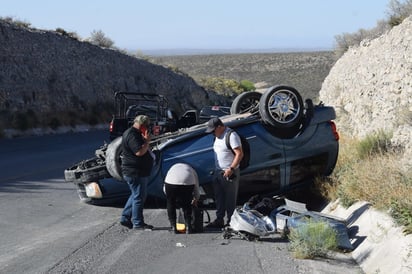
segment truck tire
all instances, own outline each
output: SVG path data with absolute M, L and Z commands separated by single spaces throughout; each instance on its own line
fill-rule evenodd
M 259 103 L 259 112 L 264 123 L 276 130 L 274 134 L 281 138 L 292 138 L 298 134 L 302 127 L 304 107 L 302 97 L 294 87 L 282 86 L 275 86 L 268 89 L 262 96 Z
M 121 170 L 121 160 L 120 156 L 122 151 L 122 147 L 121 145 L 122 141 L 122 137 L 118 137 L 112 141 L 107 147 L 106 154 L 106 167 L 110 175 L 117 180 L 124 182 Z
M 256 109 L 259 103 L 259 101 L 262 95 L 261 93 L 254 91 L 247 91 L 249 92 L 244 92 L 238 95 L 234 100 L 231 106 L 230 110 L 230 114 L 239 114 L 247 112 L 250 112 Z

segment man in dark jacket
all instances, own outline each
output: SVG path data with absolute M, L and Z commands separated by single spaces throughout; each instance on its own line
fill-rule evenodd
M 139 115 L 134 120 L 133 126 L 126 130 L 122 137 L 122 164 L 121 166 L 123 178 L 127 183 L 131 191 L 131 194 L 125 206 L 120 220 L 120 224 L 129 228 L 138 229 L 151 229 L 154 227 L 144 222 L 143 212 L 143 208 L 147 195 L 147 186 L 148 180 L 153 164 L 153 159 L 150 152 L 150 134 L 147 129 L 150 123 L 149 117 L 144 115 Z

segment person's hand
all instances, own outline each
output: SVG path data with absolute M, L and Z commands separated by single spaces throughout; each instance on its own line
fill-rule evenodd
M 147 130 L 143 132 L 142 131 L 142 136 L 145 140 L 148 144 L 151 140 L 151 137 L 149 131 Z
M 233 170 L 229 168 L 225 170 L 224 169 L 223 177 L 228 178 L 230 178 L 233 174 Z

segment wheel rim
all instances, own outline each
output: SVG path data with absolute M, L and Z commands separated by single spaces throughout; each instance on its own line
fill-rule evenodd
M 294 120 L 298 117 L 300 110 L 300 106 L 298 98 L 294 93 L 287 90 L 279 90 L 272 95 L 269 100 L 269 112 L 272 118 L 279 123 L 286 124 Z
M 248 98 L 247 100 L 243 101 L 240 107 L 240 113 L 245 113 L 250 111 L 256 107 L 259 103 L 259 99 L 261 98 Z

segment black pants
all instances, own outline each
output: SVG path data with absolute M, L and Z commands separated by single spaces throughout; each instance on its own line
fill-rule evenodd
M 191 221 L 192 207 L 191 203 L 193 196 L 194 185 L 173 185 L 165 183 L 165 188 L 167 200 L 167 212 L 170 223 L 172 227 L 176 225 L 176 208 L 181 207 L 183 211 L 185 222 L 185 224 L 189 225 Z

